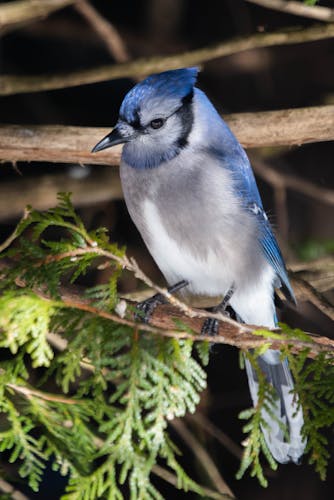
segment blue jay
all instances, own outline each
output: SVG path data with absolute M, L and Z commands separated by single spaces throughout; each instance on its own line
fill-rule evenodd
M 282 256 L 263 207 L 254 176 L 246 153 L 207 97 L 201 90 L 195 87 L 198 68 L 186 68 L 151 75 L 131 89 L 122 102 L 118 121 L 114 129 L 93 148 L 93 153 L 124 142 L 120 168 L 121 181 L 128 210 L 154 259 L 171 287 L 172 292 L 182 289 L 184 295 L 215 297 L 221 303 L 215 310 L 223 310 L 228 302 L 241 322 L 273 328 L 277 323 L 274 301 L 274 288 L 280 287 L 287 298 L 294 301 L 294 295 L 290 285 Z M 263 410 L 265 440 L 274 458 L 282 464 L 291 461 L 298 463 L 306 444 L 302 437 L 303 415 L 297 396 L 292 394 L 293 380 L 286 360 L 281 360 L 279 352 L 270 349 L 258 359 L 259 366 L 277 393 L 275 407 L 269 412 Z M 258 379 L 247 358 L 246 369 L 251 395 L 255 406 L 258 399 Z M 207 320 L 202 329 L 207 333 L 216 333 L 217 321 Z M 146 302 L 143 311 L 150 314 L 155 300 Z

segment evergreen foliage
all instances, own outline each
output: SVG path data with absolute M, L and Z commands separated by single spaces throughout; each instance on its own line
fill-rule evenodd
M 58 207 L 42 213 L 29 209 L 13 235 L 2 247 L 6 247 L 1 256 L 5 265 L 1 267 L 0 296 L 0 345 L 3 354 L 0 363 L 0 450 L 10 462 L 18 462 L 19 472 L 37 492 L 47 462 L 69 478 L 64 500 L 124 499 L 161 499 L 161 495 L 152 481 L 155 464 L 163 465 L 177 477 L 177 487 L 203 494 L 201 487 L 189 477 L 180 464 L 179 451 L 168 434 L 168 421 L 194 411 L 206 384 L 206 375 L 203 367 L 209 361 L 209 343 L 165 337 L 122 322 L 114 312 L 118 303 L 117 282 L 123 267 L 124 250 L 109 242 L 106 230 L 87 231 L 73 208 L 68 194 L 60 194 Z M 320 431 L 334 423 L 334 369 L 331 356 L 323 353 L 310 363 L 307 359 L 307 349 L 297 356 L 293 356 L 291 346 L 282 347 L 282 356 L 288 357 L 305 414 L 304 432 L 308 439 L 309 460 L 324 479 L 329 456 L 326 439 Z M 256 360 L 260 350 L 246 353 L 258 375 L 260 391 L 257 407 L 242 412 L 240 418 L 249 420 L 243 429 L 247 435 L 247 443 L 238 478 L 249 468 L 262 484 L 266 484 L 260 458 L 262 452 L 272 468 L 277 468 L 262 435 L 261 409 L 265 407 L 269 412 L 274 396 L 273 391 L 258 368 Z M 87 289 L 79 304 L 74 296 L 65 301 L 62 290 L 92 269 L 97 270 L 101 264 L 109 266 L 112 272 L 108 283 Z M 61 350 L 54 347 L 51 334 L 57 334 L 66 343 Z M 285 328 L 285 333 L 294 339 L 306 334 Z M 269 346 L 273 333 L 264 331 L 259 333 L 268 339 L 261 352 Z M 176 330 L 185 329 L 176 322 Z

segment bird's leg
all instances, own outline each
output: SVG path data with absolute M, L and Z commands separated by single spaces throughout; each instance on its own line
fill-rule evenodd
M 203 324 L 201 331 L 201 335 L 207 335 L 214 336 L 218 334 L 219 327 L 219 323 L 217 319 L 213 318 L 206 318 Z M 221 303 L 211 309 L 213 313 L 221 312 L 222 314 L 230 316 L 226 310 L 226 308 L 229 304 L 229 302 L 234 293 L 235 289 L 235 285 L 233 283 L 225 295 Z
M 135 319 L 143 322 L 148 323 L 152 314 L 154 310 L 158 305 L 167 303 L 168 301 L 163 294 L 157 293 L 151 297 L 137 304 L 136 308 Z M 189 284 L 189 282 L 185 280 L 182 280 L 167 289 L 170 294 L 174 294 Z

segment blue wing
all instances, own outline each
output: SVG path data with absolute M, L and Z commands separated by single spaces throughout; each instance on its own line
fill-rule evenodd
M 295 303 L 295 297 L 288 278 L 287 272 L 283 258 L 276 239 L 273 233 L 266 214 L 263 208 L 262 203 L 252 169 L 247 157 L 243 159 L 237 171 L 234 168 L 234 175 L 237 179 L 237 187 L 247 208 L 258 218 L 261 230 L 261 235 L 260 240 L 263 251 L 268 261 L 274 269 L 279 280 L 277 287 L 282 287 L 282 290 L 287 299 Z
M 224 122 L 225 141 L 227 133 L 229 141 L 228 155 L 225 156 L 221 149 L 213 148 L 215 154 L 219 156 L 223 166 L 231 171 L 234 179 L 236 188 L 238 195 L 243 202 L 246 209 L 250 210 L 258 219 L 261 230 L 260 242 L 266 258 L 275 271 L 278 279 L 277 288 L 282 287 L 282 291 L 288 300 L 296 302 L 294 294 L 289 281 L 283 258 L 267 217 L 264 211 L 255 178 L 247 156 L 245 152 L 237 140 L 229 130 Z
M 237 170 L 233 169 L 237 184 L 237 188 L 247 208 L 253 212 L 258 219 L 261 229 L 261 235 L 260 240 L 263 251 L 268 261 L 274 269 L 279 280 L 278 287 L 282 287 L 282 290 L 287 299 L 295 303 L 295 297 L 288 278 L 287 272 L 283 258 L 276 239 L 273 233 L 266 214 L 263 208 L 253 171 L 246 154 L 241 161 Z
M 264 224 L 262 224 L 262 235 L 261 242 L 264 253 L 267 259 L 274 269 L 280 281 L 281 286 L 283 292 L 287 299 L 295 303 L 297 303 L 288 278 L 287 272 L 282 255 L 275 237 L 272 232 L 269 222 L 266 220 Z

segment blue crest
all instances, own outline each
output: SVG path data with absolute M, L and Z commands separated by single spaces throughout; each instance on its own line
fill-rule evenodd
M 138 121 L 139 117 L 138 113 L 145 107 L 146 103 L 151 107 L 159 104 L 168 103 L 169 109 L 177 107 L 182 99 L 191 93 L 195 84 L 198 72 L 198 68 L 194 67 L 192 68 L 183 68 L 150 75 L 131 89 L 125 97 L 120 109 L 120 117 L 130 123 Z

